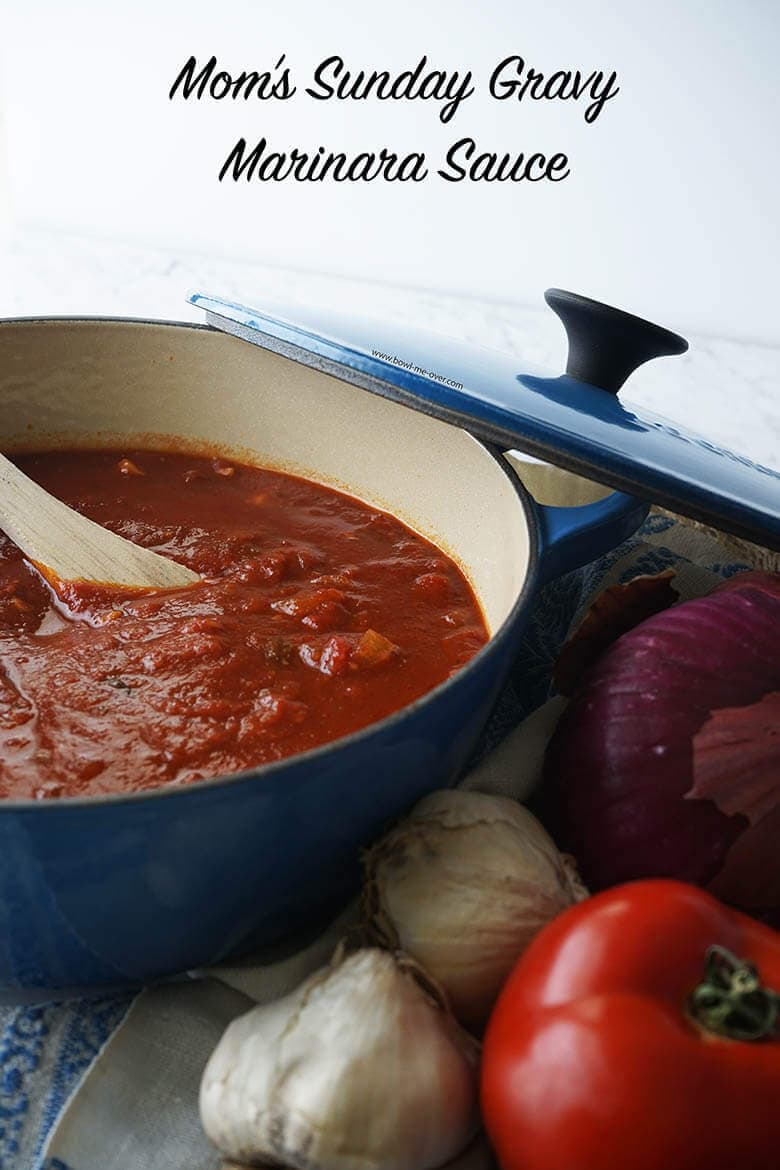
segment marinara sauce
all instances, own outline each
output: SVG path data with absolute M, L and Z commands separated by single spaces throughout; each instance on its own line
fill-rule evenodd
M 167 784 L 185 784 L 272 761 L 320 745 L 384 717 L 438 685 L 465 664 L 488 639 L 485 624 L 469 584 L 453 561 L 394 517 L 346 495 L 291 475 L 181 452 L 131 451 L 59 451 L 17 457 L 19 466 L 46 489 L 102 525 L 195 569 L 203 581 L 184 590 L 143 592 L 72 585 L 63 600 L 56 597 L 9 539 L 0 535 L 0 797 L 21 798 L 136 791 Z

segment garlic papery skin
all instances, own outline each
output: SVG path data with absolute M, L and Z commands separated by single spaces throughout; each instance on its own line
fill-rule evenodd
M 531 940 L 554 916 L 587 895 L 571 859 L 562 855 L 537 819 L 524 807 L 508 798 L 457 789 L 434 792 L 422 800 L 405 819 L 367 853 L 365 860 L 364 910 L 374 939 L 412 955 L 446 991 L 454 1014 L 465 1025 L 476 1030 L 483 1025 L 508 974 Z
M 410 964 L 378 949 L 363 949 L 315 974 L 294 992 L 276 1003 L 257 1007 L 230 1024 L 206 1066 L 201 1083 L 200 1110 L 205 1133 L 224 1154 L 238 1163 L 283 1165 L 301 1170 L 434 1170 L 454 1158 L 467 1144 L 478 1128 L 477 1087 L 478 1044 L 460 1028 L 443 1005 L 420 985 Z

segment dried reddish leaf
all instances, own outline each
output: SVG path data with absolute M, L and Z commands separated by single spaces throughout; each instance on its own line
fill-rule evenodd
M 722 867 L 714 879 L 707 885 L 707 889 L 717 897 L 768 919 L 776 926 L 780 926 L 776 913 L 780 905 L 780 868 L 777 864 L 778 844 L 780 837 L 780 805 L 776 805 L 759 823 L 751 826 L 736 838 L 726 854 Z
M 706 596 L 675 605 L 648 618 L 610 645 L 588 671 L 563 714 L 545 755 L 545 816 L 559 846 L 574 854 L 587 885 L 596 889 L 643 877 L 669 876 L 707 886 L 722 899 L 768 918 L 773 910 L 780 924 L 780 800 L 754 824 L 749 823 L 770 805 L 771 781 L 780 787 L 771 732 L 778 722 L 774 696 L 780 692 L 780 575 L 744 573 Z M 699 743 L 700 752 L 718 729 L 723 737 L 733 709 L 741 727 L 731 748 L 720 742 L 709 765 L 717 777 L 694 771 L 694 742 L 715 713 L 719 713 Z M 726 753 L 741 770 L 739 798 L 733 803 L 723 791 L 729 784 L 719 778 L 718 753 Z M 742 739 L 755 731 L 762 746 L 754 753 Z
M 638 576 L 626 584 L 612 586 L 603 591 L 591 605 L 579 627 L 562 649 L 554 671 L 554 681 L 560 693 L 567 696 L 573 694 L 587 670 L 613 642 L 646 619 L 672 605 L 680 594 L 670 585 L 675 573 L 670 569 L 657 574 Z
M 693 738 L 693 785 L 686 795 L 686 799 L 709 799 L 727 816 L 744 815 L 753 826 L 762 820 L 780 801 L 780 691 L 773 691 L 751 705 L 715 710 Z

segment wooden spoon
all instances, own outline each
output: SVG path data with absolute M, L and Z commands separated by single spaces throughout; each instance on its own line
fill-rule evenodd
M 59 583 L 84 582 L 135 588 L 171 589 L 184 587 L 201 580 L 195 572 L 159 554 L 130 542 L 81 515 L 51 495 L 22 472 L 4 456 L 0 454 L 0 526 L 56 590 Z

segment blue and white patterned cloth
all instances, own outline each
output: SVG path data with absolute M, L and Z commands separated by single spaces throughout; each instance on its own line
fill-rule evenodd
M 0 1170 L 217 1170 L 221 1162 L 200 1133 L 197 1116 L 197 1087 L 204 1061 L 229 1019 L 255 1002 L 280 995 L 327 958 L 335 936 L 331 930 L 312 947 L 281 962 L 213 971 L 215 977 L 152 989 L 138 997 L 114 996 L 95 1001 L 27 1007 L 0 1007 Z M 484 739 L 476 787 L 502 792 L 511 787 L 499 761 L 509 758 L 505 736 L 549 697 L 551 666 L 572 625 L 593 596 L 606 585 L 670 567 L 677 569 L 676 586 L 684 597 L 703 593 L 715 575 L 727 576 L 749 565 L 729 558 L 719 541 L 662 515 L 653 513 L 637 536 L 599 561 L 550 583 L 539 597 L 525 641 Z M 503 740 L 506 744 L 494 755 L 488 753 Z

